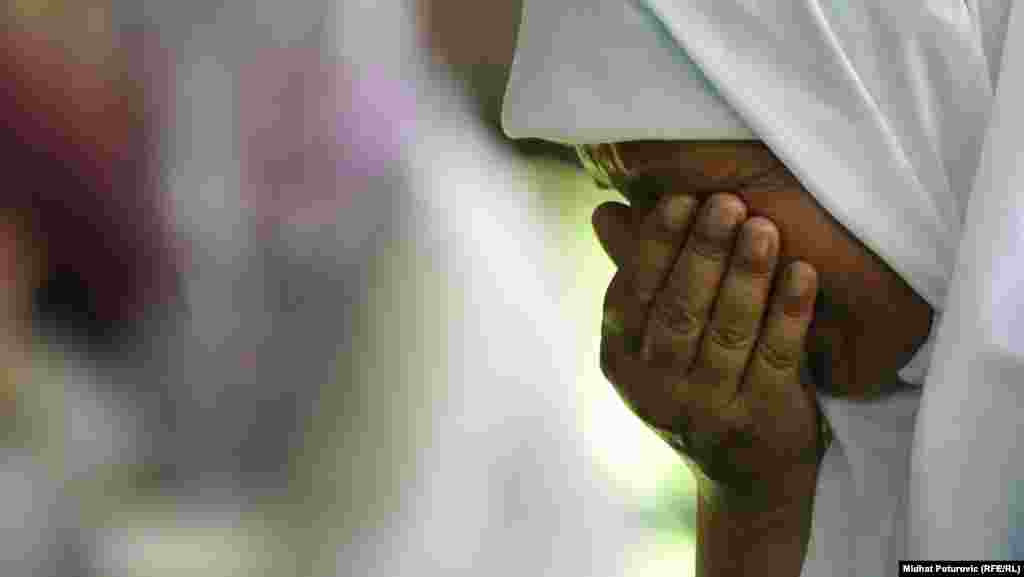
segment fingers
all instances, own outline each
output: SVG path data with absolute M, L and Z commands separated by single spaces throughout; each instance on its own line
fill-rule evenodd
M 633 209 L 617 203 L 606 203 L 598 207 L 593 216 L 594 227 L 607 252 L 619 268 L 606 295 L 603 337 L 608 337 L 611 354 L 638 355 L 646 327 L 648 310 L 656 292 L 662 285 L 668 272 L 672 267 L 684 237 L 682 233 L 686 230 L 695 213 L 697 202 L 693 197 L 681 196 L 663 196 L 655 209 L 639 217 L 637 226 L 631 226 L 630 220 L 636 218 Z
M 645 358 L 657 366 L 678 368 L 684 371 L 688 369 L 694 360 L 702 333 L 709 317 L 723 275 L 727 267 L 738 225 L 745 219 L 746 207 L 736 196 L 720 194 L 706 202 L 696 223 L 670 273 L 662 291 L 655 297 L 647 323 L 647 332 L 643 350 Z
M 644 216 L 638 227 L 635 257 L 629 266 L 635 297 L 643 303 L 649 306 L 664 283 L 666 277 L 673 266 L 685 238 L 683 234 L 689 226 L 697 209 L 697 198 L 687 195 L 666 195 L 660 199 L 655 209 Z
M 637 210 L 623 204 L 608 202 L 601 205 L 593 212 L 592 221 L 596 233 L 603 248 L 619 269 L 628 268 L 633 277 L 639 297 L 649 303 L 653 294 L 660 286 L 667 272 L 673 263 L 683 239 L 682 233 L 691 224 L 698 201 L 690 195 L 666 195 L 660 198 L 654 210 L 638 214 Z
M 754 404 L 775 405 L 780 396 L 803 393 L 802 387 L 792 385 L 799 382 L 798 372 L 809 324 L 813 314 L 814 302 L 817 290 L 817 274 L 809 264 L 799 261 L 789 265 L 780 279 L 744 377 L 746 394 Z
M 765 218 L 755 217 L 745 222 L 741 228 L 728 271 L 721 285 L 710 322 L 704 331 L 697 359 L 693 368 L 695 375 L 706 377 L 716 383 L 713 395 L 719 404 L 735 399 L 745 369 L 757 339 L 769 298 L 779 245 L 779 232 L 773 224 Z
M 676 409 L 666 406 L 665 392 L 670 389 L 660 383 L 667 375 L 644 362 L 639 353 L 646 315 L 646 307 L 633 297 L 626 272 L 620 270 L 613 279 L 606 293 L 601 334 L 600 366 L 604 375 L 614 386 L 633 412 L 648 422 L 663 422 L 672 415 L 658 414 L 658 409 Z
M 593 218 L 595 228 L 608 253 L 618 265 L 619 269 L 607 291 L 603 316 L 601 361 L 604 374 L 620 391 L 636 412 L 651 414 L 636 405 L 637 399 L 664 393 L 665 389 L 636 374 L 641 368 L 640 355 L 650 304 L 673 265 L 684 238 L 684 233 L 696 213 L 697 201 L 692 196 L 663 196 L 654 209 L 640 216 L 635 226 L 629 224 L 630 213 L 636 215 L 635 209 L 607 202 L 596 210 Z M 642 382 L 646 383 L 642 390 L 624 391 L 620 382 Z M 648 408 L 652 406 L 663 406 L 663 401 L 645 403 Z

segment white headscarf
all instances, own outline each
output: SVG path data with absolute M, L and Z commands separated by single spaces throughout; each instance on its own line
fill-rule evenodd
M 973 497 L 961 488 L 969 447 L 983 447 L 979 420 L 956 419 L 961 409 L 978 417 L 992 406 L 1016 408 L 1012 396 L 993 406 L 976 394 L 978 383 L 1024 380 L 1024 370 L 1013 371 L 1024 345 L 1003 338 L 1000 377 L 984 376 L 954 344 L 986 318 L 1005 320 L 1006 299 L 983 297 L 995 284 L 991 270 L 1013 271 L 1013 261 L 977 262 L 975 255 L 1017 255 L 1009 248 L 991 249 L 991 236 L 980 235 L 977 246 L 962 254 L 959 281 L 982 293 L 963 289 L 947 300 L 972 191 L 1012 214 L 1017 207 L 999 172 L 973 187 L 998 83 L 1004 81 L 1000 67 L 1011 1 L 956 0 L 755 2 L 751 0 L 526 0 L 504 113 L 505 130 L 511 137 L 536 137 L 575 144 L 640 139 L 760 139 L 769 145 L 825 209 L 904 278 L 934 308 L 964 319 L 936 324 L 947 337 L 934 343 L 936 362 L 925 385 L 923 411 L 919 391 L 866 404 L 821 397 L 837 438 L 822 467 L 806 574 L 887 574 L 901 557 L 1006 557 L 1007 533 L 988 529 L 989 514 L 1004 504 L 1007 479 L 1020 477 L 1005 452 L 998 453 L 1001 476 L 990 484 L 992 507 L 974 514 L 970 528 L 960 522 Z M 1015 431 L 1004 431 L 1017 415 L 988 418 L 990 439 L 1016 439 Z M 955 455 L 935 440 L 970 438 Z M 905 525 L 908 489 L 913 507 L 909 525 Z M 972 540 L 956 540 L 963 531 L 974 531 Z M 915 421 L 920 427 L 911 461 Z M 988 307 L 979 319 L 978 304 Z M 937 469 L 947 474 L 939 484 Z

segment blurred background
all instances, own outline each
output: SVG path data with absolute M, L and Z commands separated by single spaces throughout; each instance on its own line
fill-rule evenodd
M 505 139 L 498 122 L 521 2 L 302 0 L 180 0 L 8 0 L 3 28 L 4 139 L 8 202 L 0 201 L 0 259 L 5 293 L 0 341 L 6 442 L 0 449 L 2 575 L 134 576 L 191 575 L 687 575 L 693 573 L 695 485 L 675 455 L 630 414 L 598 370 L 600 306 L 613 270 L 590 229 L 590 212 L 616 193 L 596 188 L 565 146 Z

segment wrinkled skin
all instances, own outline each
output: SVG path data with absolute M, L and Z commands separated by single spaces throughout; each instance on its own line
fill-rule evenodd
M 715 195 L 699 209 L 695 197 L 665 195 L 654 210 L 644 213 L 616 203 L 603 204 L 594 214 L 595 229 L 619 269 L 606 294 L 601 353 L 602 370 L 633 411 L 687 458 L 695 471 L 713 482 L 716 489 L 741 497 L 745 502 L 764 504 L 812 496 L 819 451 L 818 416 L 813 391 L 802 386 L 799 369 L 817 286 L 815 270 L 802 261 L 779 267 L 779 232 L 770 221 L 759 216 L 748 219 L 745 205 L 733 195 Z
M 765 505 L 793 499 L 809 503 L 822 445 L 813 387 L 804 387 L 799 370 L 810 354 L 823 349 L 833 391 L 851 398 L 876 397 L 928 334 L 931 310 L 894 272 L 837 224 L 774 156 L 760 142 L 729 143 L 626 143 L 619 151 L 657 162 L 634 163 L 633 179 L 622 190 L 632 204 L 605 203 L 594 212 L 594 223 L 599 239 L 618 269 L 605 298 L 601 368 L 633 411 L 681 453 L 712 489 Z M 828 315 L 815 313 L 815 295 L 827 295 Z
M 664 195 L 691 195 L 703 200 L 713 192 L 732 192 L 743 200 L 750 215 L 766 217 L 777 226 L 780 237 L 780 259 L 785 262 L 801 258 L 818 271 L 823 306 L 812 325 L 808 348 L 812 354 L 827 355 L 821 364 L 829 374 L 830 392 L 853 399 L 875 398 L 896 380 L 896 374 L 926 337 L 931 323 L 931 308 L 909 285 L 837 223 L 813 198 L 768 148 L 758 142 L 629 142 L 616 145 L 626 164 L 639 167 L 637 180 L 644 195 L 634 194 L 634 207 L 640 211 L 649 210 L 654 198 Z

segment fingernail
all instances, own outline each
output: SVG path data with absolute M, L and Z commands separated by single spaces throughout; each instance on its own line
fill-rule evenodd
M 696 201 L 694 197 L 687 195 L 674 195 L 665 199 L 662 203 L 662 208 L 661 212 L 664 226 L 668 230 L 673 232 L 682 230 L 688 222 Z
M 727 240 L 742 216 L 736 207 L 734 202 L 714 198 L 709 201 L 701 226 L 703 233 L 712 240 Z
M 741 249 L 743 258 L 751 263 L 762 263 L 771 257 L 772 242 L 771 233 L 763 226 L 759 224 L 749 224 L 742 230 Z
M 785 292 L 788 297 L 797 299 L 807 294 L 810 290 L 813 279 L 813 273 L 808 264 L 800 262 L 795 262 L 788 268 L 785 286 Z

